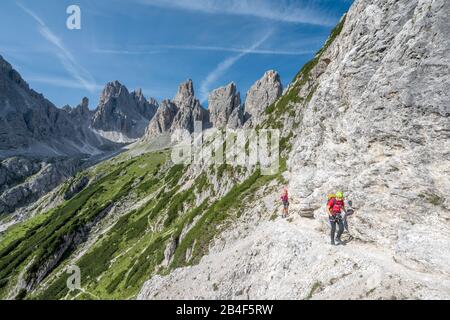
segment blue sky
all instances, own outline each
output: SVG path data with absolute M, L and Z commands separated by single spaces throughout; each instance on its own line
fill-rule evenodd
M 236 83 L 243 99 L 251 85 L 269 69 L 278 70 L 285 86 L 303 65 L 319 50 L 334 26 L 351 5 L 351 0 L 97 0 L 68 1 L 64 0 L 1 0 L 0 5 L 0 54 L 15 67 L 37 92 L 41 92 L 59 107 L 68 104 L 76 106 L 84 95 L 90 99 L 90 109 L 95 108 L 102 89 L 108 81 L 119 80 L 131 91 L 137 88 L 142 88 L 146 97 L 153 97 L 159 100 L 173 97 L 179 83 L 189 78 L 193 79 L 196 93 L 206 107 L 207 92 L 232 81 Z M 73 3 L 81 7 L 81 30 L 69 30 L 66 26 L 66 8 Z

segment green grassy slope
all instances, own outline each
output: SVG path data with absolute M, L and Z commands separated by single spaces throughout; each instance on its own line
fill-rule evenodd
M 100 167 L 85 174 L 87 175 L 97 175 L 97 180 L 73 198 L 52 210 L 13 227 L 4 234 L 0 241 L 0 295 L 4 297 L 8 291 L 14 286 L 18 279 L 19 275 L 26 267 L 26 271 L 22 278 L 33 288 L 35 282 L 47 274 L 41 274 L 47 268 L 46 264 L 53 262 L 57 265 L 71 254 L 75 249 L 79 241 L 77 237 L 83 238 L 84 234 L 89 232 L 89 225 L 102 218 L 110 207 L 134 190 L 133 184 L 140 178 L 139 186 L 144 186 L 152 178 L 152 174 L 159 164 L 164 162 L 167 156 L 162 153 L 147 155 L 127 161 L 110 162 L 105 168 Z
M 211 175 L 228 180 L 234 172 L 231 167 L 211 167 L 196 177 L 189 188 L 185 188 L 183 178 L 187 168 L 181 165 L 164 166 L 167 160 L 167 153 L 150 153 L 131 159 L 115 159 L 79 174 L 97 178 L 77 195 L 56 208 L 13 227 L 0 238 L 0 296 L 4 298 L 13 296 L 30 299 L 125 299 L 135 297 L 146 280 L 156 273 L 164 274 L 177 267 L 197 263 L 202 256 L 208 252 L 209 243 L 238 213 L 242 201 L 266 182 L 280 176 L 261 176 L 258 170 L 233 188 L 223 198 L 217 198 L 210 182 Z M 102 220 L 114 204 L 144 202 L 132 210 L 126 208 L 114 224 L 105 232 L 78 258 L 79 248 L 87 239 L 95 224 Z M 73 263 L 80 267 L 83 291 L 68 292 L 66 284 L 68 276 L 64 269 Z M 164 251 L 170 240 L 177 243 L 172 263 L 166 266 L 161 266 L 164 256 Z M 20 279 L 25 280 L 30 290 L 13 291 Z M 197 221 L 180 242 L 180 234 L 197 216 Z M 196 196 L 208 191 L 211 196 L 196 204 Z M 186 260 L 187 249 L 192 249 L 191 259 Z

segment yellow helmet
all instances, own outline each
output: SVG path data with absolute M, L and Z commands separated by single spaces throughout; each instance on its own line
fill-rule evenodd
M 336 193 L 336 198 L 339 199 L 343 199 L 344 195 L 343 196 L 343 192 L 339 191 Z

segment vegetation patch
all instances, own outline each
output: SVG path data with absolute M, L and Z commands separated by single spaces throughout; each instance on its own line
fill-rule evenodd
M 429 203 L 436 206 L 440 206 L 444 204 L 445 200 L 441 197 L 440 196 L 435 194 L 431 194 L 427 193 L 428 194 L 420 194 L 419 196 Z
M 56 208 L 35 217 L 11 228 L 5 233 L 0 242 L 0 280 L 0 297 L 4 296 L 17 278 L 24 266 L 28 264 L 28 268 L 24 276 L 26 283 L 34 283 L 37 279 L 37 275 L 44 272 L 44 276 L 63 263 L 76 248 L 77 243 L 85 237 L 91 225 L 103 217 L 109 208 L 131 192 L 136 177 L 145 175 L 150 171 L 154 170 L 157 164 L 165 160 L 165 154 L 151 155 L 147 154 L 118 164 L 111 162 L 109 167 L 104 168 L 110 174 L 101 174 L 97 168 L 89 170 L 90 174 L 101 175 L 98 179 L 71 199 Z M 110 245 L 102 245 L 100 250 L 94 255 L 86 255 L 86 262 L 83 266 L 87 275 L 96 276 L 108 267 L 107 260 L 117 249 L 114 242 L 110 242 Z M 62 276 L 48 287 L 45 297 L 60 297 L 64 293 L 65 281 L 61 280 Z M 42 268 L 50 262 L 55 263 L 55 267 Z
M 265 113 L 267 116 L 266 120 L 263 122 L 262 127 L 277 129 L 282 129 L 283 124 L 282 120 L 285 115 L 292 117 L 296 114 L 292 109 L 292 105 L 304 101 L 309 102 L 318 86 L 314 86 L 306 97 L 300 97 L 299 94 L 301 88 L 309 82 L 312 70 L 316 67 L 324 53 L 334 41 L 341 32 L 345 23 L 346 17 L 345 15 L 336 27 L 332 31 L 324 46 L 319 50 L 313 59 L 306 63 L 296 75 L 293 80 L 291 86 L 286 93 L 270 106 L 266 108 Z
M 308 294 L 306 298 L 306 300 L 310 300 L 316 292 L 322 290 L 322 283 L 320 281 L 316 281 L 312 286 L 309 293 Z
M 269 176 L 263 176 L 258 168 L 247 180 L 235 186 L 223 197 L 216 201 L 208 208 L 204 212 L 193 228 L 189 231 L 176 249 L 171 267 L 172 269 L 183 266 L 198 263 L 203 256 L 208 253 L 209 245 L 211 241 L 220 231 L 228 218 L 232 218 L 231 211 L 238 211 L 243 209 L 245 199 L 252 195 L 261 187 L 279 175 Z M 187 250 L 192 250 L 191 259 L 186 262 L 186 254 Z

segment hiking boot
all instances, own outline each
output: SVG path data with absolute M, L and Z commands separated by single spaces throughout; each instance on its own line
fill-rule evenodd
M 345 243 L 339 239 L 336 239 L 336 245 L 345 245 Z

